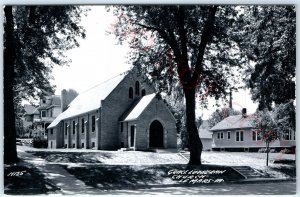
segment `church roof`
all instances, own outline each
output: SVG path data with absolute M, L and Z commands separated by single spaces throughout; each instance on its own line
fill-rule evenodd
M 127 116 L 123 121 L 129 121 L 137 119 L 142 113 L 150 103 L 156 95 L 156 93 L 153 93 L 142 97 L 140 100 L 133 109 L 129 112 Z
M 61 96 L 59 95 L 54 95 L 52 98 L 52 105 L 59 105 L 60 107 L 61 103 Z
M 252 128 L 253 126 L 253 118 L 252 116 L 248 116 L 244 117 L 241 115 L 236 115 L 234 116 L 230 116 L 226 118 L 220 122 L 218 123 L 213 127 L 209 130 L 211 131 L 226 130 L 235 129 Z
M 48 127 L 49 128 L 55 127 L 61 120 L 67 119 L 87 112 L 99 109 L 101 106 L 101 100 L 104 100 L 116 87 L 124 78 L 126 76 L 124 73 L 117 76 L 97 85 L 82 93 L 77 96 L 69 105 L 66 111 L 65 111 L 58 116 Z

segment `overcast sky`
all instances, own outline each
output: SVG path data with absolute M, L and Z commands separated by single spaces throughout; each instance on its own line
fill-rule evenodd
M 86 39 L 80 41 L 80 47 L 67 52 L 68 57 L 72 60 L 70 67 L 54 67 L 53 72 L 54 79 L 51 83 L 57 85 L 56 94 L 59 95 L 62 89 L 67 89 L 72 88 L 80 93 L 98 84 L 127 70 L 132 66 L 127 63 L 126 55 L 129 49 L 128 46 L 122 45 L 117 45 L 117 41 L 113 35 L 108 35 L 105 33 L 109 28 L 110 25 L 116 20 L 112 14 L 105 11 L 105 6 L 92 6 L 87 16 L 82 18 L 82 24 L 86 30 Z M 241 108 L 246 107 L 248 113 L 253 113 L 256 109 L 257 105 L 252 102 L 250 98 L 249 91 L 244 91 L 240 90 L 239 93 L 233 93 L 233 108 L 241 111 Z M 203 115 L 203 119 L 207 119 L 212 112 L 217 109 L 213 105 L 215 104 L 214 100 L 210 98 L 208 110 L 199 108 L 197 110 L 197 116 Z M 225 105 L 229 106 L 226 102 Z

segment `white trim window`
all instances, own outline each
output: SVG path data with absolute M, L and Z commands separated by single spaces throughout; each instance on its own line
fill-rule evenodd
M 243 131 L 238 131 L 234 132 L 236 133 L 236 141 L 244 141 L 244 135 Z
M 224 133 L 222 132 L 217 132 L 217 139 L 224 139 Z
M 252 131 L 252 141 L 260 141 L 261 139 L 261 137 L 259 131 Z
M 296 136 L 295 131 L 289 131 L 285 133 L 284 134 L 284 140 L 286 140 L 290 141 L 295 140 L 295 134 Z
M 47 117 L 47 111 L 45 110 L 41 110 L 41 116 L 42 118 Z
M 229 130 L 227 133 L 227 139 L 231 139 L 231 132 Z

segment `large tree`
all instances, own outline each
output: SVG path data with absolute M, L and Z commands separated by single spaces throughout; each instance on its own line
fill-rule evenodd
M 295 83 L 296 79 L 295 75 L 296 65 L 296 10 L 295 6 L 289 5 L 275 5 L 273 6 L 253 6 L 245 7 L 244 12 L 246 16 L 244 19 L 246 25 L 242 27 L 243 31 L 241 39 L 240 46 L 250 64 L 245 74 L 245 79 L 249 88 L 250 88 L 253 100 L 259 102 L 259 110 L 263 110 L 266 108 L 270 111 L 273 104 L 278 104 L 287 103 L 295 99 Z
M 214 5 L 210 6 L 206 5 L 202 6 L 198 5 L 192 6 L 177 5 L 175 6 L 116 6 L 112 8 L 114 14 L 117 18 L 116 23 L 112 25 L 111 31 L 114 33 L 120 42 L 127 40 L 131 49 L 130 56 L 135 66 L 143 73 L 148 74 L 151 79 L 156 81 L 160 85 L 158 90 L 170 92 L 177 91 L 173 89 L 180 87 L 184 93 L 186 118 L 186 128 L 188 133 L 190 156 L 189 164 L 201 164 L 201 154 L 203 146 L 199 136 L 196 124 L 195 107 L 198 93 L 204 98 L 208 96 L 213 96 L 217 99 L 224 97 L 233 83 L 233 71 L 235 66 L 239 66 L 239 50 L 233 38 L 237 36 L 239 30 L 238 26 L 240 15 L 236 6 L 220 6 Z
M 79 24 L 81 15 L 86 11 L 77 6 L 10 6 L 8 5 L 4 7 L 4 101 L 4 163 L 13 163 L 17 161 L 16 145 L 15 138 L 16 135 L 14 106 L 22 100 L 20 99 L 36 98 L 43 95 L 46 92 L 53 92 L 54 90 L 49 81 L 51 78 L 51 71 L 54 65 L 65 65 L 69 63 L 64 53 L 67 50 L 79 46 L 77 39 L 80 37 L 85 37 L 84 29 Z

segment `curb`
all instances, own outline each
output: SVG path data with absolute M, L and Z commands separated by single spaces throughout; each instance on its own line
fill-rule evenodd
M 245 179 L 237 181 L 234 181 L 230 183 L 237 184 L 250 184 L 261 183 L 265 183 L 282 182 L 296 182 L 296 178 L 252 178 L 248 179 Z

